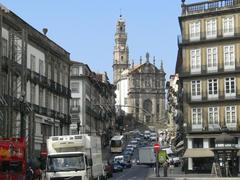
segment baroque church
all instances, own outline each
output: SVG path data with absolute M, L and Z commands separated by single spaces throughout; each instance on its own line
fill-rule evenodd
M 165 101 L 165 74 L 162 61 L 159 69 L 155 64 L 155 57 L 152 58 L 152 62 L 150 62 L 150 57 L 149 53 L 146 53 L 146 57 L 143 60 L 141 56 L 138 64 L 134 64 L 134 61 L 130 66 L 129 61 L 129 50 L 127 44 L 127 34 L 125 30 L 125 22 L 121 15 L 117 21 L 115 37 L 115 43 L 113 55 L 113 82 L 116 86 L 116 108 L 119 112 L 123 112 L 126 114 L 131 114 L 138 121 L 147 125 L 152 126 L 164 126 L 164 122 L 166 122 Z

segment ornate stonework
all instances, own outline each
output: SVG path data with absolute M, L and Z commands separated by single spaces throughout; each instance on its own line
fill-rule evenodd
M 166 117 L 165 108 L 165 74 L 162 62 L 160 68 L 155 67 L 155 59 L 153 56 L 152 63 L 150 61 L 150 57 L 149 53 L 146 53 L 146 58 L 142 59 L 140 56 L 140 64 L 134 66 L 134 61 L 130 67 L 129 62 L 129 54 L 127 44 L 126 46 L 127 36 L 125 30 L 125 22 L 120 15 L 120 17 L 117 22 L 115 37 L 115 43 L 113 55 L 113 81 L 117 88 L 116 92 L 117 98 L 116 97 L 117 106 L 120 106 L 121 108 L 125 108 L 124 111 L 133 115 L 138 121 L 151 125 L 163 126 Z M 127 85 L 124 86 L 122 82 L 127 80 Z M 127 93 L 122 93 L 127 91 Z

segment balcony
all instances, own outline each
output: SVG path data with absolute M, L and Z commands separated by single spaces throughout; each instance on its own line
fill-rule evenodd
M 189 133 L 218 133 L 222 131 L 222 126 L 218 124 L 208 124 L 204 125 L 200 124 L 201 125 L 190 125 L 186 128 L 186 132 Z M 238 126 L 237 128 L 237 123 L 226 123 L 226 125 L 228 129 L 230 132 L 234 132 L 239 131 L 240 128 Z
M 47 81 L 47 77 L 42 75 L 38 75 L 40 76 L 40 83 L 43 87 L 47 87 L 48 85 Z
M 184 93 L 185 98 L 187 103 L 192 104 L 198 104 L 199 102 L 204 103 L 215 102 L 219 102 L 230 101 L 228 102 L 235 101 L 239 101 L 240 99 L 240 94 L 239 92 L 230 94 L 226 94 L 225 91 L 218 91 L 217 94 L 212 95 L 208 95 L 208 92 L 202 92 L 202 95 L 198 96 L 198 98 L 196 98 L 189 93 Z
M 182 4 L 182 16 L 192 15 L 195 14 L 206 13 L 213 12 L 217 11 L 230 9 L 235 8 L 240 6 L 240 0 L 212 0 L 210 1 L 206 1 L 197 3 L 187 4 Z
M 80 112 L 80 106 L 79 105 L 77 106 L 72 106 L 70 107 L 70 111 L 71 113 L 75 113 Z
M 232 74 L 236 74 L 240 73 L 240 64 L 236 64 L 237 60 L 236 58 L 235 60 L 235 64 L 231 65 L 232 66 L 225 66 L 224 64 L 220 63 L 218 63 L 216 67 L 209 67 L 206 65 L 201 65 L 198 69 L 200 70 L 198 71 L 193 71 L 186 68 L 181 68 L 180 71 L 179 76 L 182 77 L 202 77 L 212 75 L 225 75 L 223 74 L 229 75 L 230 73 Z
M 40 80 L 40 76 L 37 72 L 31 71 L 31 80 L 32 82 L 37 84 L 37 82 L 38 84 Z
M 178 36 L 178 45 L 183 45 L 194 44 L 213 41 L 219 40 L 223 40 L 227 39 L 227 40 L 235 38 L 240 38 L 240 27 L 235 27 L 237 28 L 234 28 L 233 32 L 229 33 L 224 33 L 224 29 L 220 29 L 216 32 L 212 32 L 216 35 L 208 36 L 207 37 L 207 33 L 208 32 L 204 31 L 198 34 L 199 35 L 198 38 L 193 38 L 188 34 L 183 34 Z

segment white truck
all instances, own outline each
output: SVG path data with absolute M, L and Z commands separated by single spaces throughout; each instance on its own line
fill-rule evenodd
M 139 159 L 138 163 L 140 164 L 153 166 L 155 164 L 156 160 L 156 159 L 153 147 L 143 147 L 139 148 Z
M 43 179 L 50 180 L 63 180 L 61 179 L 78 180 L 105 179 L 105 174 L 102 160 L 101 143 L 100 137 L 94 136 L 90 136 L 86 134 L 80 134 L 78 135 L 52 136 L 47 140 L 47 149 L 48 153 L 46 165 L 46 170 L 43 174 Z

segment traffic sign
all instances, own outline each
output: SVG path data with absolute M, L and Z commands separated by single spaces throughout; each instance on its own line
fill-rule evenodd
M 160 148 L 160 145 L 157 143 L 156 142 L 153 146 L 155 154 Z

